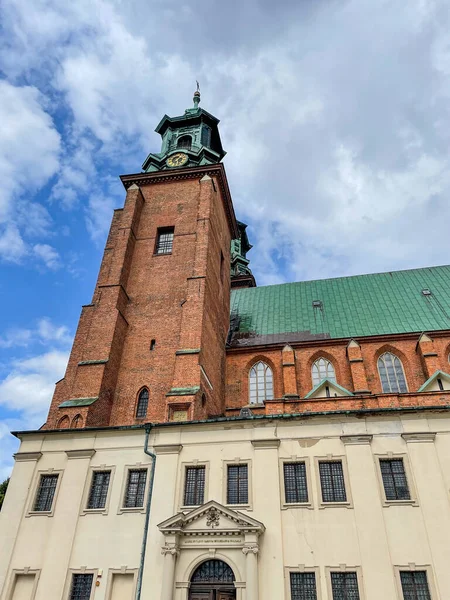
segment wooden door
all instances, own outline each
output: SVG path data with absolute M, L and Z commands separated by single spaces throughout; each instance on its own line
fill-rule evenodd
M 218 591 L 217 594 L 217 600 L 235 600 L 236 596 L 235 593 L 231 592 L 226 592 Z

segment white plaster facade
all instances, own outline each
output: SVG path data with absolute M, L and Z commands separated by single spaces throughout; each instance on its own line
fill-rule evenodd
M 432 600 L 450 599 L 450 416 L 443 411 L 359 417 L 343 416 L 220 421 L 200 424 L 169 424 L 152 427 L 149 438 L 149 450 L 156 453 L 156 466 L 140 598 L 188 600 L 191 574 L 202 561 L 212 558 L 224 560 L 235 572 L 236 600 L 290 600 L 289 572 L 315 571 L 318 600 L 331 600 L 330 571 L 357 571 L 361 600 L 402 600 L 399 570 L 426 570 Z M 24 434 L 0 520 L 0 600 L 68 599 L 72 573 L 93 572 L 92 598 L 96 600 L 135 598 L 146 515 L 145 508 L 123 510 L 124 483 L 129 466 L 152 466 L 152 458 L 144 453 L 145 431 L 142 427 L 93 431 L 37 432 Z M 340 505 L 322 503 L 317 463 L 323 457 L 343 460 L 348 500 Z M 386 502 L 379 467 L 378 458 L 399 456 L 404 459 L 411 495 L 410 501 Z M 308 503 L 286 506 L 283 485 L 283 461 L 305 460 L 308 478 Z M 250 501 L 244 506 L 226 506 L 226 464 L 248 463 Z M 204 505 L 196 508 L 182 506 L 185 465 L 206 464 Z M 112 470 L 105 510 L 86 511 L 86 497 L 93 468 Z M 43 473 L 59 473 L 52 510 L 42 515 L 32 511 L 39 476 Z

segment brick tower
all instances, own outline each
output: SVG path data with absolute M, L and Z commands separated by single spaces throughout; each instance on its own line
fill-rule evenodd
M 136 424 L 143 421 L 189 420 L 224 414 L 224 396 L 225 344 L 229 325 L 231 241 L 241 239 L 246 227 L 236 222 L 224 167 L 220 162 L 224 155 L 216 118 L 199 107 L 200 95 L 198 91 L 194 94 L 194 106 L 179 117 L 164 116 L 156 129 L 162 138 L 161 153 L 149 155 L 143 165 L 143 172 L 120 177 L 127 192 L 124 208 L 115 210 L 92 302 L 83 308 L 65 376 L 57 383 L 45 429 Z

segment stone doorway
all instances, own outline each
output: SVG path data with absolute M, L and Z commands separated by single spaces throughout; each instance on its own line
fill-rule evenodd
M 236 600 L 236 592 L 234 584 L 235 578 L 233 571 L 224 561 L 213 559 L 215 560 L 208 560 L 200 564 L 194 572 L 191 578 L 189 596 L 189 600 Z

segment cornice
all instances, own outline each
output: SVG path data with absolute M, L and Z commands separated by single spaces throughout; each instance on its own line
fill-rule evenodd
M 434 432 L 418 432 L 414 433 L 404 433 L 400 436 L 408 443 L 420 443 L 433 442 L 435 441 L 436 433 Z
M 169 444 L 165 445 L 156 445 L 154 446 L 154 450 L 155 454 L 159 455 L 160 454 L 179 454 L 183 446 L 180 444 Z
M 277 449 L 280 445 L 280 439 L 270 438 L 266 439 L 252 440 L 252 444 L 255 449 Z
M 13 456 L 16 462 L 34 461 L 38 461 L 42 456 L 42 452 L 38 451 L 40 452 L 19 452 L 14 454 Z
M 216 176 L 218 180 L 224 201 L 224 206 L 233 239 L 237 238 L 239 234 L 230 192 L 224 166 L 221 162 L 213 165 L 207 165 L 199 167 L 191 167 L 161 171 L 123 175 L 120 178 L 126 190 L 132 185 L 135 184 L 140 187 L 146 185 L 171 181 L 178 181 L 201 178 L 205 175 Z
M 357 434 L 355 435 L 344 435 L 340 436 L 341 441 L 346 445 L 370 445 L 374 435 L 366 434 Z
M 90 458 L 94 455 L 96 451 L 93 449 L 76 449 L 74 450 L 66 450 L 66 454 L 69 459 L 73 459 Z

